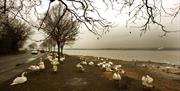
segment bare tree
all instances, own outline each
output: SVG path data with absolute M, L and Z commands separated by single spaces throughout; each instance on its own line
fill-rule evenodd
M 45 47 L 45 48 L 48 48 L 48 51 L 52 51 L 52 49 L 53 49 L 53 51 L 55 51 L 56 42 L 52 38 L 49 37 L 49 38 L 46 39 L 41 43 L 41 45 L 40 45 L 42 48 Z M 54 48 L 54 49 L 53 48 Z
M 61 52 L 60 52 L 62 56 L 63 54 L 64 45 L 65 45 L 69 44 L 68 45 L 73 43 L 71 42 L 74 42 L 77 38 L 79 31 L 78 30 L 79 26 L 78 28 L 78 22 L 76 21 L 73 22 L 72 20 L 72 25 L 68 26 L 71 28 L 66 30 L 65 30 L 63 34 L 62 35 L 61 46 L 60 44 Z M 71 22 L 71 21 L 70 20 L 70 22 Z
M 116 10 L 120 15 L 123 11 L 125 12 L 129 15 L 129 19 L 127 21 L 127 25 L 130 23 L 134 23 L 139 22 L 140 19 L 143 24 L 140 27 L 140 31 L 142 31 L 142 33 L 145 33 L 149 28 L 152 24 L 154 24 L 160 27 L 163 32 L 164 30 L 164 35 L 168 34 L 166 33 L 179 32 L 180 30 L 168 31 L 161 21 L 161 18 L 166 15 L 166 16 L 174 18 L 172 20 L 177 16 L 180 10 L 180 5 L 178 4 L 174 7 L 172 7 L 166 8 L 163 3 L 166 1 L 158 0 L 100 0 L 101 2 L 101 3 L 105 4 L 107 9 L 112 8 L 110 9 Z M 95 2 L 96 4 L 96 1 L 86 0 L 50 0 L 50 3 L 59 1 L 65 7 L 63 11 L 63 13 L 61 17 L 64 17 L 66 12 L 70 12 L 72 15 L 76 17 L 76 21 L 77 20 L 84 24 L 89 30 L 95 34 L 99 35 L 97 31 L 100 28 L 98 27 L 102 27 L 103 32 L 104 32 L 108 31 L 111 24 L 102 17 L 97 8 Z M 93 18 L 95 17 L 91 16 L 91 13 L 99 15 L 98 16 L 98 18 Z M 59 18 L 57 23 L 62 19 L 60 18 Z M 171 9 L 172 11 L 168 10 Z M 81 12 L 83 13 L 78 13 Z
M 164 36 L 168 33 L 174 32 L 178 32 L 180 30 L 179 29 L 172 31 L 167 30 L 165 26 L 163 25 L 161 21 L 161 17 L 166 16 L 171 17 L 173 21 L 179 13 L 180 11 L 180 4 L 178 3 L 175 5 L 169 7 L 165 7 L 164 2 L 167 2 L 163 0 L 100 0 L 96 1 L 90 0 L 49 0 L 49 7 L 45 15 L 43 20 L 40 24 L 39 26 L 36 26 L 33 21 L 33 24 L 30 19 L 32 15 L 32 12 L 38 19 L 40 15 L 38 11 L 38 6 L 41 6 L 43 0 L 1 0 L 0 9 L 0 13 L 3 14 L 7 14 L 8 17 L 12 17 L 16 18 L 16 17 L 20 18 L 29 24 L 40 29 L 42 28 L 43 23 L 49 12 L 49 9 L 52 3 L 56 2 L 60 2 L 62 7 L 63 5 L 64 7 L 63 11 L 61 17 L 62 18 L 57 19 L 57 21 L 56 26 L 60 20 L 65 16 L 66 12 L 70 12 L 70 14 L 74 16 L 77 20 L 83 24 L 93 33 L 97 35 L 102 35 L 96 31 L 100 29 L 104 31 L 101 32 L 107 32 L 111 26 L 111 23 L 104 19 L 99 11 L 97 2 L 99 2 L 105 5 L 107 9 L 111 9 L 115 10 L 121 14 L 125 12 L 129 15 L 129 19 L 127 20 L 127 24 L 131 23 L 135 23 L 134 24 L 138 21 L 138 23 L 140 19 L 143 23 L 140 27 L 140 31 L 141 29 L 142 33 L 147 31 L 152 24 L 154 24 L 160 27 L 163 32 L 164 30 Z M 92 16 L 92 14 L 96 14 L 98 16 L 96 17 Z
M 26 40 L 27 40 L 28 36 L 32 34 L 31 28 L 24 23 L 23 23 L 19 20 L 15 19 L 15 20 L 11 22 L 5 21 L 1 21 L 0 24 L 1 25 L 0 28 L 0 44 L 1 42 L 0 48 L 1 52 L 14 52 L 18 51 L 18 49 L 22 47 Z
M 74 39 L 75 37 L 78 33 L 78 28 L 79 26 L 77 21 L 72 19 L 74 18 L 69 14 L 71 13 L 66 12 L 65 17 L 63 17 L 63 18 L 60 16 L 64 13 L 60 13 L 63 12 L 63 8 L 60 6 L 56 6 L 58 7 L 54 7 L 51 9 L 51 13 L 48 14 L 45 20 L 43 20 L 44 22 L 44 26 L 43 28 L 44 30 L 47 34 L 48 35 L 55 41 L 56 41 L 58 49 L 58 60 L 60 57 L 60 55 L 62 55 L 64 45 L 66 41 Z M 61 20 L 62 21 L 58 21 L 59 17 L 60 18 L 62 18 Z M 61 53 L 60 51 L 61 48 Z

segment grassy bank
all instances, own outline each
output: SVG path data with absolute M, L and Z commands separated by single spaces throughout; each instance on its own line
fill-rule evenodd
M 46 59 L 45 64 L 46 69 L 42 71 L 34 72 L 28 71 L 27 77 L 28 79 L 27 83 L 11 86 L 10 85 L 14 78 L 11 79 L 1 84 L 0 85 L 0 91 L 180 91 L 180 84 L 179 79 L 174 80 L 173 78 L 168 78 L 165 76 L 163 76 L 152 71 L 147 68 L 138 66 L 143 63 L 135 62 L 137 63 L 118 60 L 107 59 L 107 61 L 111 61 L 115 64 L 121 64 L 123 69 L 127 72 L 123 75 L 121 80 L 118 85 L 112 78 L 112 72 L 106 72 L 96 66 L 84 65 L 84 67 L 86 71 L 84 72 L 79 72 L 76 67 L 77 63 L 81 62 L 80 58 L 77 56 L 70 56 L 66 55 L 66 59 L 63 64 L 58 65 L 58 70 L 55 74 L 52 70 L 52 65 Z M 154 83 L 152 84 L 156 87 L 154 88 L 144 88 L 142 85 L 141 78 L 143 75 L 147 75 L 147 74 L 154 78 Z M 87 62 L 92 61 L 96 64 L 97 64 L 99 60 L 93 60 L 96 58 L 92 57 L 85 57 Z

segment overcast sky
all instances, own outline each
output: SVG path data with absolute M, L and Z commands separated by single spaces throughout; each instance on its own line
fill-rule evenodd
M 94 35 L 86 29 L 85 28 L 81 28 L 81 32 L 79 35 L 78 40 L 74 43 L 76 44 L 69 46 L 72 48 L 154 48 L 163 47 L 180 48 L 180 32 L 178 33 L 173 33 L 169 34 L 165 37 L 159 37 L 164 33 L 158 28 L 151 27 L 151 31 L 147 31 L 141 38 L 139 28 L 125 27 L 126 22 L 125 22 L 128 18 L 128 16 L 124 15 L 120 15 L 117 17 L 116 18 L 117 12 L 109 10 L 101 15 L 110 21 L 114 22 L 114 26 L 115 25 L 111 30 L 110 28 L 110 32 L 106 34 L 101 38 L 98 40 L 97 41 L 97 36 Z M 165 27 L 169 30 L 175 30 L 180 29 L 180 15 L 178 15 L 176 19 L 173 23 L 169 22 L 170 20 L 170 18 L 162 18 L 162 23 L 168 27 Z M 42 39 L 42 36 L 38 33 L 33 36 L 34 39 Z M 167 0 L 166 1 L 168 2 L 165 2 L 166 6 L 170 5 L 169 6 L 174 4 L 175 3 L 179 2 L 180 1 L 176 0 L 178 2 L 173 2 L 173 3 Z M 45 2 L 45 6 L 49 3 Z

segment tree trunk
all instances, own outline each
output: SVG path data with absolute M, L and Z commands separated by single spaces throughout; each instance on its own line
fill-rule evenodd
M 62 43 L 61 48 L 61 56 L 63 56 L 63 51 L 64 45 Z
M 54 45 L 54 53 L 56 51 L 55 48 L 56 45 Z
M 60 42 L 57 42 L 58 50 L 58 61 L 60 61 Z
M 51 44 L 50 46 L 51 52 L 55 52 L 53 50 L 53 46 Z
M 49 45 L 48 47 L 48 51 L 51 52 L 51 49 Z
M 4 9 L 3 13 L 6 14 L 6 4 L 7 0 L 4 0 Z

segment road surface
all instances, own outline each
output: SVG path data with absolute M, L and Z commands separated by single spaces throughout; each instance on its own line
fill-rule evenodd
M 33 55 L 32 54 L 28 52 L 29 53 L 21 54 L 14 55 L 4 56 L 0 57 L 0 83 L 1 83 L 15 76 L 23 71 L 27 69 L 27 68 L 32 62 L 33 61 L 37 59 L 42 56 L 43 56 L 43 54 Z

